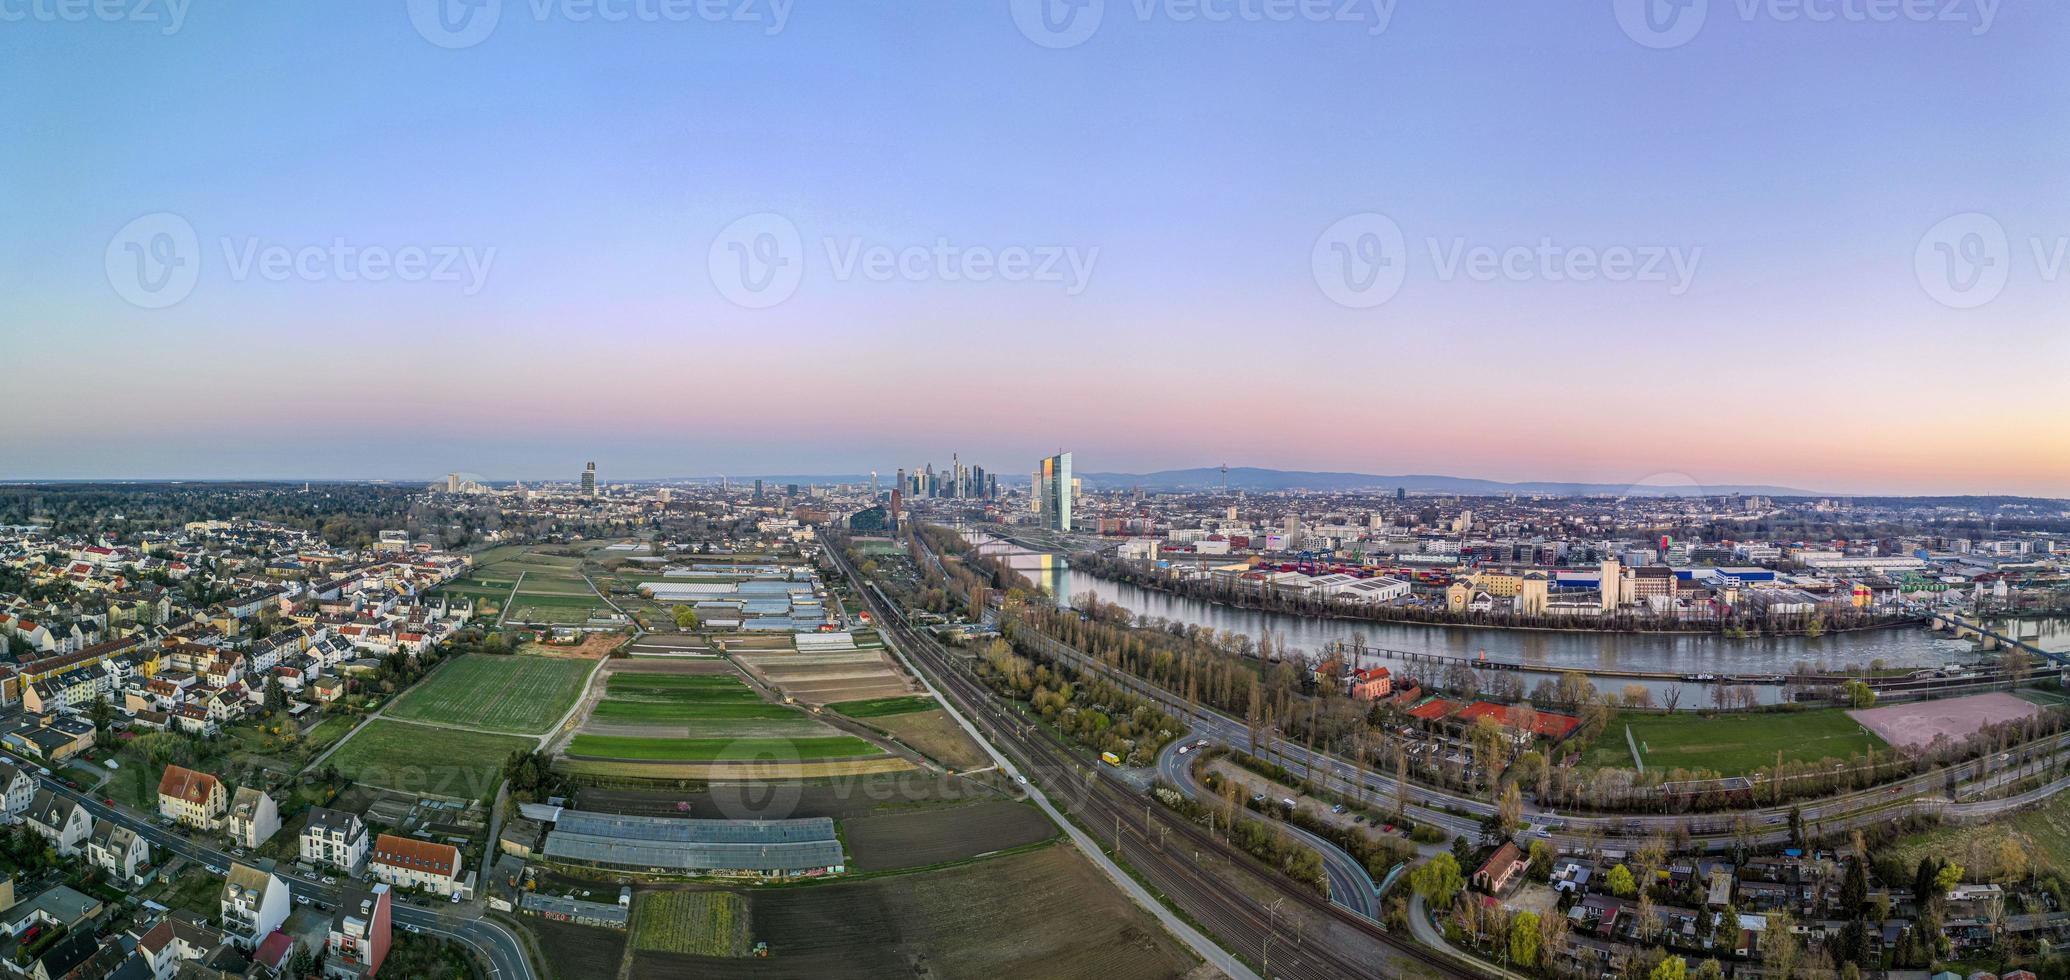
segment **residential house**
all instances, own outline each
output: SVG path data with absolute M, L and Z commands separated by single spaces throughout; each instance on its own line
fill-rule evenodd
M 205 830 L 213 830 L 222 823 L 228 806 L 227 797 L 221 782 L 212 775 L 169 764 L 162 777 L 159 789 L 159 810 L 161 815 L 185 825 Z
M 37 790 L 37 781 L 28 771 L 7 762 L 0 761 L 0 809 L 4 809 L 5 820 L 9 822 L 18 819 L 28 808 Z
M 92 818 L 83 806 L 48 789 L 42 789 L 35 794 L 24 818 L 32 829 L 51 842 L 53 848 L 61 856 L 69 857 L 79 855 L 92 831 Z
M 147 841 L 133 830 L 106 819 L 97 820 L 87 843 L 87 856 L 91 864 L 102 869 L 115 881 L 136 885 L 147 884 L 152 872 Z
M 233 863 L 227 875 L 220 902 L 221 919 L 226 936 L 243 949 L 254 949 L 286 920 L 291 910 L 290 886 L 277 876 L 242 863 Z
M 1510 885 L 1522 877 L 1522 873 L 1528 865 L 1528 860 L 1514 842 L 1506 842 L 1472 874 L 1471 882 L 1474 886 L 1491 895 L 1499 895 Z
M 464 891 L 460 852 L 454 846 L 384 834 L 376 839 L 369 856 L 368 871 L 376 879 L 399 887 L 420 889 L 441 895 Z
M 376 976 L 390 946 L 392 925 L 390 885 L 378 883 L 369 888 L 356 889 L 346 894 L 330 925 L 326 945 L 328 953 L 324 968 L 326 977 L 341 980 L 357 980 Z
M 228 831 L 233 840 L 245 848 L 256 848 L 278 831 L 280 824 L 276 803 L 266 793 L 254 787 L 246 786 L 238 789 L 232 798 L 228 818 Z
M 308 821 L 299 837 L 299 856 L 305 861 L 333 866 L 349 873 L 355 871 L 366 857 L 369 844 L 366 827 L 357 814 L 319 807 L 309 809 Z

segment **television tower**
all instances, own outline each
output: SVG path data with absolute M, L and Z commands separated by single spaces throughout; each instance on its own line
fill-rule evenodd
M 1229 468 L 1226 462 L 1220 465 L 1220 472 L 1221 490 L 1226 492 L 1227 488 L 1227 476 Z

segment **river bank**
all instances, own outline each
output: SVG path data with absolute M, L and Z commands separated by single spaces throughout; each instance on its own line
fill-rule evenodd
M 1734 639 L 1801 637 L 1812 639 L 1834 634 L 1922 626 L 1928 621 L 1919 615 L 1863 617 L 1869 621 L 1831 623 L 1813 628 L 1750 628 L 1722 620 L 1701 628 L 1691 628 L 1688 622 L 1629 616 L 1586 620 L 1556 620 L 1538 616 L 1534 622 L 1504 622 L 1436 609 L 1382 605 L 1347 609 L 1343 603 L 1292 600 L 1259 592 L 1188 587 L 1165 576 L 1146 573 L 1129 562 L 1094 554 L 1074 555 L 1069 560 L 1074 569 L 1119 582 L 1181 598 L 1194 599 L 1233 608 L 1359 623 L 1398 624 L 1472 629 L 1591 634 L 1652 634 L 1672 636 L 1716 636 Z

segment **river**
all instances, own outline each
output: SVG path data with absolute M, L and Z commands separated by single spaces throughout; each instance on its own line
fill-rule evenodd
M 1066 558 L 980 537 L 985 555 L 1005 556 L 1012 567 L 1066 601 L 1088 591 L 1133 613 L 1248 634 L 1255 639 L 1269 632 L 1277 643 L 1290 650 L 1313 654 L 1331 642 L 1363 636 L 1367 648 L 1514 661 L 1548 672 L 1564 670 L 1627 670 L 1724 674 L 1774 674 L 1791 672 L 1798 661 L 1833 670 L 1880 660 L 1888 667 L 1941 665 L 1988 659 L 1969 642 L 1911 627 L 1828 634 L 1816 639 L 1798 636 L 1731 639 L 1718 635 L 1536 631 L 1339 620 L 1244 609 L 1140 587 L 1071 568 Z M 1707 705 L 1707 689 L 1684 689 L 1684 706 Z M 2070 624 L 2056 624 L 2051 640 L 2070 643 Z M 1782 687 L 1759 686 L 1763 701 L 1778 700 Z M 1674 682 L 1646 683 L 1658 695 Z M 1629 681 L 1614 678 L 1605 683 L 1620 687 Z M 1370 665 L 1387 665 L 1390 660 L 1376 657 Z

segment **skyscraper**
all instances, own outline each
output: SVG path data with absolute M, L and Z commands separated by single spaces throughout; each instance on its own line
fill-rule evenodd
M 588 497 L 595 497 L 597 488 L 596 483 L 596 463 L 592 461 L 587 463 L 586 467 L 581 476 L 580 486 L 582 495 Z
M 1038 473 L 1039 483 L 1037 490 L 1045 527 L 1060 532 L 1072 531 L 1072 510 L 1074 483 L 1072 476 L 1072 455 L 1066 451 L 1043 459 Z

